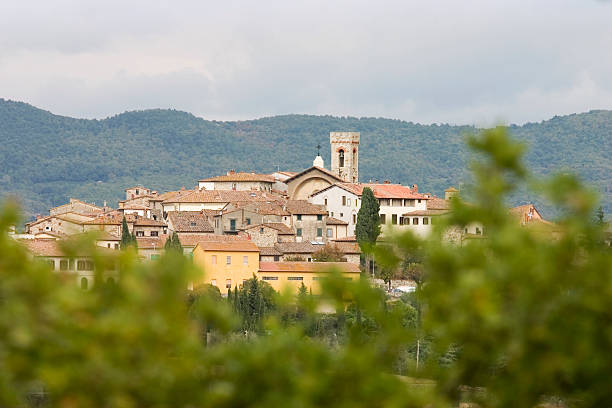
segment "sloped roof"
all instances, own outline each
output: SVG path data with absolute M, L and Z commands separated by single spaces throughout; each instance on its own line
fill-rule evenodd
M 539 212 L 533 204 L 529 203 L 524 205 L 513 207 L 509 209 L 509 213 L 513 216 L 519 219 L 521 224 L 525 224 L 537 220 L 542 220 L 543 218 Z M 531 217 L 529 216 L 531 213 Z
M 337 241 L 335 242 L 331 242 L 330 244 L 334 246 L 336 246 L 345 254 L 360 254 L 361 252 L 359 245 L 355 242 L 347 242 Z
M 62 257 L 66 256 L 61 246 L 64 241 L 53 239 L 28 239 L 26 240 L 19 240 L 26 248 L 30 252 L 35 256 L 44 257 Z M 101 247 L 96 247 L 95 250 L 106 254 L 111 254 L 115 253 L 114 250 Z M 92 254 L 80 250 L 74 255 L 88 257 Z
M 260 251 L 260 256 L 281 256 L 282 254 L 283 253 L 273 247 L 259 247 Z
M 333 242 L 357 242 L 356 240 L 356 236 L 349 236 L 347 237 L 342 238 L 338 238 Z
M 298 215 L 327 215 L 327 211 L 324 206 L 320 205 L 313 204 L 305 200 L 288 200 L 285 206 L 286 210 L 291 214 Z
M 198 243 L 196 247 L 199 247 L 206 251 L 238 252 L 259 252 L 259 248 L 253 242 L 248 240 L 242 241 L 211 241 L 207 242 L 203 241 Z
M 167 225 L 166 223 L 161 221 L 143 217 L 137 217 L 134 222 L 134 226 L 149 226 L 166 227 Z
M 354 273 L 360 273 L 359 265 L 354 263 L 340 262 L 260 262 L 259 272 L 269 272 L 290 273 L 309 272 L 324 273 L 329 272 L 334 269 L 338 269 L 343 272 Z
M 190 190 L 190 192 L 185 194 L 179 194 L 163 201 L 163 203 L 227 203 L 232 202 L 269 201 L 277 197 L 268 192 L 254 191 L 215 190 Z
M 450 202 L 447 200 L 434 196 L 432 196 L 427 202 L 427 209 L 432 210 L 449 210 L 450 208 Z
M 167 235 L 162 235 L 158 237 L 136 237 L 138 249 L 163 249 L 164 246 L 169 236 Z
M 274 183 L 275 181 L 274 177 L 270 175 L 244 172 L 229 172 L 225 175 L 224 175 L 198 180 L 201 182 L 238 182 L 242 181 L 249 182 L 263 182 Z
M 325 246 L 323 245 L 317 245 L 313 244 L 309 241 L 305 241 L 301 242 L 288 242 L 276 243 L 274 246 L 275 248 L 284 254 L 292 254 L 296 253 L 305 254 L 310 254 L 319 250 Z
M 278 201 L 252 202 L 245 202 L 233 204 L 223 211 L 223 214 L 226 214 L 242 210 L 248 211 L 263 215 L 276 215 L 280 216 L 291 215 L 284 209 L 282 203 L 285 201 L 279 199 Z
M 177 233 L 180 241 L 183 246 L 188 247 L 195 247 L 199 242 L 220 241 L 226 242 L 229 241 L 245 241 L 249 239 L 246 235 L 217 235 L 210 233 Z
M 303 175 L 313 171 L 319 171 L 335 179 L 340 182 L 343 181 L 339 176 L 324 168 L 315 166 L 313 166 L 300 172 L 290 177 L 283 182 L 287 184 L 288 184 L 295 179 L 299 178 Z
M 328 225 L 347 225 L 349 224 L 345 221 L 332 217 L 327 216 L 326 223 Z
M 334 187 L 338 187 L 348 192 L 360 197 L 365 187 L 370 188 L 373 192 L 375 197 L 380 199 L 383 198 L 412 199 L 423 199 L 428 200 L 428 197 L 415 191 L 410 187 L 397 184 L 390 184 L 384 183 L 380 184 L 368 183 L 336 183 L 312 194 L 311 197 L 322 193 Z
M 282 223 L 264 223 L 260 224 L 254 224 L 246 227 L 245 230 L 248 230 L 258 228 L 266 227 L 274 229 L 278 231 L 278 234 L 283 235 L 295 235 L 295 234 L 294 230 L 290 227 Z
M 188 212 L 184 211 L 178 212 L 172 211 L 168 213 L 168 219 L 177 233 L 182 232 L 214 232 L 214 229 L 211 224 L 207 221 L 207 217 L 204 213 L 196 212 Z

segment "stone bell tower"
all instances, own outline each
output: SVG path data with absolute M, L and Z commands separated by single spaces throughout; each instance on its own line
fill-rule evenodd
M 360 132 L 330 132 L 331 156 L 331 171 L 342 179 L 346 182 L 353 183 L 358 183 L 358 164 L 360 136 Z

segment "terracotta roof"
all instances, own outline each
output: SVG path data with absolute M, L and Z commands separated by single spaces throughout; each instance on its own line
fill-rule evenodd
M 434 196 L 432 196 L 427 202 L 427 209 L 432 210 L 449 210 L 450 208 L 450 202 L 447 200 Z
M 188 193 L 175 196 L 164 201 L 164 203 L 219 203 L 240 202 L 269 201 L 277 197 L 269 193 L 258 191 L 245 191 L 223 190 L 190 190 Z
M 259 248 L 253 242 L 248 240 L 242 241 L 213 241 L 207 242 L 203 241 L 198 243 L 196 247 L 199 247 L 207 251 L 239 252 L 259 252 Z
M 168 238 L 168 235 L 162 235 L 158 237 L 136 237 L 138 249 L 163 249 L 165 243 Z
M 261 224 L 256 224 L 245 227 L 245 231 L 248 230 L 258 228 L 266 227 L 271 228 L 277 230 L 279 235 L 295 235 L 295 234 L 294 230 L 290 227 L 282 223 L 263 223 Z
M 180 212 L 173 212 L 168 212 L 168 220 L 172 225 L 173 228 L 177 233 L 182 232 L 214 232 L 214 228 L 212 226 L 207 220 L 207 216 L 199 212 L 188 212 L 184 211 Z
M 326 223 L 328 225 L 347 225 L 349 224 L 345 221 L 332 217 L 327 216 Z
M 360 254 L 361 252 L 359 245 L 355 242 L 341 242 L 336 241 L 338 242 L 332 242 L 329 244 L 337 246 L 344 254 Z
M 298 172 L 284 171 L 277 171 L 276 173 L 287 176 L 288 177 L 292 177 L 298 174 Z
M 449 212 L 448 210 L 414 210 L 416 211 L 409 212 L 402 215 L 403 216 L 435 216 L 445 214 Z
M 229 172 L 225 175 L 198 180 L 201 182 L 234 182 L 247 181 L 275 183 L 274 177 L 270 175 L 244 172 Z
M 313 272 L 322 273 L 329 272 L 334 269 L 338 269 L 344 272 L 355 273 L 359 273 L 360 271 L 359 265 L 354 263 L 340 262 L 260 262 L 259 272 L 286 272 L 290 273 L 309 272 Z
M 287 211 L 283 209 L 283 205 L 280 204 L 285 200 L 278 200 L 280 201 L 266 202 L 246 202 L 233 204 L 228 208 L 223 211 L 223 214 L 231 213 L 236 211 L 245 210 L 253 212 L 258 214 L 265 215 L 276 215 L 280 216 L 291 215 Z
M 304 254 L 310 254 L 319 250 L 325 246 L 323 245 L 313 244 L 309 241 L 304 241 L 302 242 L 288 242 L 276 243 L 274 246 L 275 248 L 284 254 L 293 254 L 297 253 Z
M 27 240 L 18 241 L 25 245 L 28 250 L 35 256 L 46 257 L 62 257 L 66 256 L 62 248 L 62 244 L 64 241 L 53 239 L 29 239 Z M 109 254 L 113 254 L 115 250 L 100 247 L 96 247 L 96 251 Z M 74 255 L 79 256 L 89 256 L 92 254 L 81 251 L 79 251 Z
M 167 225 L 165 222 L 148 218 L 142 217 L 137 217 L 134 222 L 134 226 L 149 226 L 166 227 Z
M 298 215 L 327 215 L 327 211 L 324 206 L 320 205 L 313 204 L 305 200 L 288 200 L 284 208 L 291 214 Z
M 339 176 L 324 168 L 319 167 L 315 166 L 313 166 L 300 172 L 292 176 L 283 182 L 287 184 L 293 180 L 309 172 L 314 171 L 320 171 L 333 178 L 340 182 L 343 181 Z
M 357 242 L 356 240 L 356 236 L 349 236 L 347 237 L 335 239 L 334 242 Z
M 428 199 L 426 196 L 415 191 L 410 187 L 397 184 L 392 184 L 352 183 L 337 183 L 336 185 L 360 197 L 364 188 L 368 187 L 373 191 L 375 198 L 391 198 L 414 199 Z
M 260 256 L 281 256 L 282 254 L 283 253 L 273 247 L 260 247 Z
M 249 240 L 248 236 L 244 235 L 226 235 L 204 234 L 178 233 L 179 239 L 182 245 L 188 247 L 195 247 L 199 242 L 220 241 L 226 242 L 233 241 L 247 241 Z

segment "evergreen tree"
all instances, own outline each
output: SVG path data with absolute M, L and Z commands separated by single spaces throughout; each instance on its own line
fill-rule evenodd
M 595 219 L 596 217 L 596 223 L 599 225 L 603 225 L 604 223 L 604 214 L 603 207 L 601 206 L 599 206 L 598 210 L 597 208 Z
M 126 249 L 133 244 L 133 240 L 132 239 L 133 235 L 130 235 L 130 234 L 127 222 L 125 217 L 124 215 L 122 222 L 122 228 L 121 245 L 121 249 Z
M 137 239 L 134 233 L 135 232 L 132 232 L 131 237 L 131 245 L 136 249 L 138 248 Z
M 362 250 L 366 249 L 370 246 L 375 244 L 381 230 L 379 215 L 380 206 L 371 189 L 367 187 L 365 187 L 362 194 L 361 205 L 357 217 L 356 229 L 355 230 L 357 240 Z
M 370 268 L 371 258 L 370 251 L 372 246 L 374 246 L 381 231 L 379 212 L 380 210 L 380 206 L 371 189 L 365 186 L 362 193 L 361 206 L 358 213 L 355 232 L 357 241 L 366 258 L 366 268 Z
M 177 233 L 174 231 L 172 235 L 167 239 L 165 244 L 164 246 L 165 250 L 170 250 L 175 251 L 180 254 L 184 253 L 183 252 L 183 248 Z

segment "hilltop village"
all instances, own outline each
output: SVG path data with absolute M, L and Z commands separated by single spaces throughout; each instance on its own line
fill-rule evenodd
M 320 154 L 314 160 L 312 166 L 299 172 L 279 171 L 269 174 L 228 171 L 225 175 L 203 179 L 192 189 L 164 192 L 153 191 L 145 186 L 125 188 L 125 199 L 119 202 L 117 208 L 101 207 L 75 199 L 66 204 L 50 209 L 49 214 L 26 224 L 24 234 L 11 233 L 13 237 L 23 242 L 34 256 L 45 259 L 57 271 L 73 273 L 82 289 L 90 288 L 94 281 L 94 264 L 87 256 L 70 258 L 62 251 L 61 240 L 96 230 L 96 244 L 108 251 L 120 250 L 124 225 L 135 238 L 138 255 L 145 260 L 157 260 L 165 250 L 166 242 L 174 236 L 178 237 L 183 250 L 205 272 L 191 287 L 205 283 L 217 286 L 223 293 L 255 275 L 279 290 L 285 286 L 305 285 L 316 290 L 316 282 L 325 271 L 335 266 L 350 279 L 359 278 L 361 252 L 355 237 L 355 230 L 363 189 L 369 186 L 380 205 L 380 219 L 383 236 L 391 230 L 410 230 L 423 238 L 430 233 L 435 218 L 450 211 L 450 201 L 459 191 L 450 186 L 442 197 L 419 192 L 417 185 L 406 186 L 385 181 L 381 183 L 361 183 L 359 172 L 360 132 L 330 132 L 331 162 L 328 170 Z M 546 223 L 532 204 L 510 209 L 522 225 L 537 221 Z M 481 225 L 469 225 L 454 232 L 453 240 L 482 237 L 485 232 Z M 320 262 L 322 253 L 331 249 L 336 256 L 335 262 Z M 111 274 L 105 278 L 111 281 L 118 278 Z

